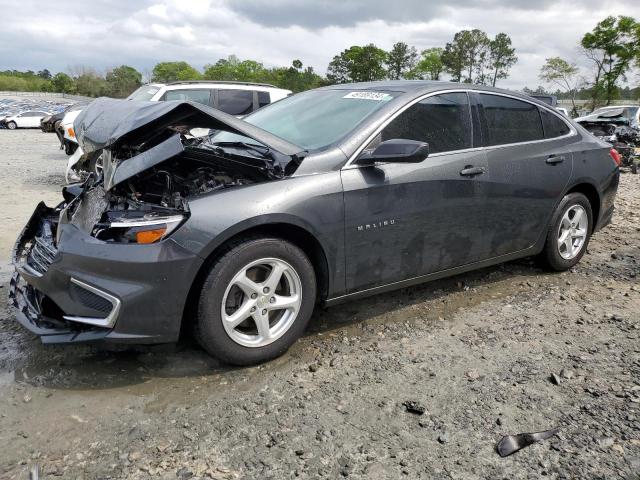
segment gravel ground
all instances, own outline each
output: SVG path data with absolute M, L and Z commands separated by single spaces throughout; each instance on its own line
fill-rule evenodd
M 25 479 L 29 468 L 38 464 L 43 478 L 122 479 L 225 479 L 348 478 L 555 479 L 640 479 L 640 176 L 622 174 L 614 223 L 593 237 L 588 253 L 573 271 L 550 275 L 527 259 L 317 312 L 307 335 L 283 357 L 260 367 L 238 369 L 221 366 L 191 344 L 113 352 L 86 346 L 45 346 L 15 324 L 12 311 L 2 307 L 0 318 L 0 478 Z M 66 159 L 57 149 L 55 136 L 34 131 L 0 132 L 1 192 L 4 208 L 0 247 L 4 263 L 0 280 L 7 291 L 9 247 L 40 197 L 55 201 Z M 559 426 L 559 435 L 501 459 L 494 449 L 502 435 L 545 430 Z M 412 400 L 425 409 L 422 415 L 409 412 L 403 404 Z

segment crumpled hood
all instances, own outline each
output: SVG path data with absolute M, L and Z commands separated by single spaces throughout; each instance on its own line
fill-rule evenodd
M 292 156 L 302 152 L 302 148 L 240 119 L 210 107 L 186 101 L 146 102 L 103 98 L 99 98 L 89 104 L 73 122 L 77 140 L 84 152 L 91 153 L 99 150 L 129 143 L 141 143 L 154 135 L 160 130 L 172 125 L 180 125 L 190 128 L 203 128 L 227 130 L 250 138 L 284 155 Z

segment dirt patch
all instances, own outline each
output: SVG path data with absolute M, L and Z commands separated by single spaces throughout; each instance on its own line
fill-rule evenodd
M 239 369 L 222 366 L 190 344 L 112 352 L 79 345 L 45 347 L 15 324 L 12 312 L 1 307 L 0 320 L 0 478 L 24 479 L 30 466 L 38 463 L 45 478 L 129 479 L 166 478 L 438 478 L 471 479 L 498 478 L 638 478 L 640 470 L 640 176 L 622 175 L 614 224 L 594 236 L 588 253 L 574 271 L 550 275 L 528 259 L 316 312 L 309 333 L 284 356 L 260 367 Z M 2 198 L 16 206 L 0 236 L 3 258 L 39 198 L 59 199 L 56 182 L 30 182 L 30 177 L 59 179 L 67 158 L 56 150 L 55 136 L 32 132 L 0 132 L 3 171 L 9 171 L 0 188 Z M 503 435 L 547 430 L 559 426 L 559 435 L 501 459 L 494 448 Z M 418 405 L 422 413 L 406 408 Z

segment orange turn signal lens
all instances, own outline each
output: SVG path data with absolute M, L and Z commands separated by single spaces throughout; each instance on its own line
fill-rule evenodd
M 146 244 L 153 243 L 161 239 L 167 230 L 166 226 L 151 230 L 140 231 L 136 232 L 136 239 L 137 243 L 142 244 Z
M 75 133 L 73 128 L 71 127 L 69 127 L 67 131 L 69 135 L 71 138 L 75 138 Z

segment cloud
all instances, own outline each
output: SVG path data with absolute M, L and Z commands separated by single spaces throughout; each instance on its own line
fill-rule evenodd
M 159 61 L 184 60 L 199 68 L 231 54 L 260 61 L 268 66 L 289 65 L 295 58 L 323 73 L 332 57 L 352 45 L 372 43 L 388 50 L 396 41 L 404 41 L 421 49 L 443 45 L 460 29 L 480 28 L 492 36 L 503 31 L 511 36 L 519 59 L 509 78 L 499 84 L 509 89 L 539 85 L 537 74 L 545 58 L 557 55 L 582 62 L 577 47 L 580 36 L 608 15 L 624 14 L 640 17 L 640 5 L 614 0 L 460 0 L 454 4 L 448 1 L 400 0 L 389 2 L 361 0 L 272 0 L 268 2 L 253 0 L 149 0 L 135 1 L 115 0 L 46 2 L 22 0 L 18 9 L 14 1 L 0 0 L 0 7 L 5 21 L 0 32 L 0 68 L 65 70 L 72 65 L 88 65 L 100 70 L 126 63 L 147 72 Z

